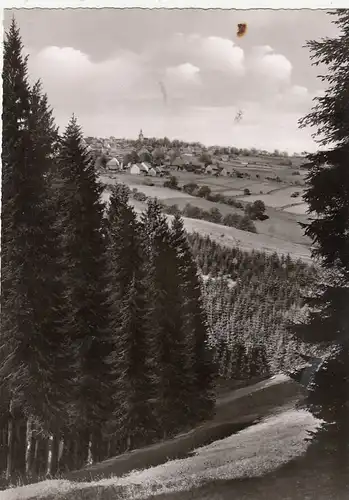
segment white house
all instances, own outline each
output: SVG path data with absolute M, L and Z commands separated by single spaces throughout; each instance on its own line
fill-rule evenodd
M 140 167 L 136 164 L 133 164 L 130 169 L 130 174 L 135 175 L 140 175 L 141 171 Z
M 115 157 L 113 158 L 107 162 L 106 167 L 111 170 L 118 170 L 120 167 L 120 163 Z
M 143 161 L 140 165 L 140 167 L 139 167 L 142 172 L 145 173 L 149 173 L 149 166 L 144 162 Z
M 213 171 L 213 165 L 208 165 L 205 170 L 205 173 L 211 174 Z
M 156 170 L 152 167 L 151 167 L 148 172 L 148 175 L 152 176 L 156 176 L 157 174 Z

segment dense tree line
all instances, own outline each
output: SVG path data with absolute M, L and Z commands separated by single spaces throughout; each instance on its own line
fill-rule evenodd
M 214 355 L 221 376 L 229 378 L 247 379 L 254 375 L 274 373 L 280 370 L 289 370 L 300 361 L 299 354 L 310 350 L 300 340 L 288 333 L 286 328 L 290 320 L 304 317 L 304 305 L 303 292 L 305 288 L 310 290 L 316 282 L 318 272 L 315 267 L 311 267 L 300 261 L 294 261 L 288 256 L 280 256 L 257 251 L 245 252 L 237 248 L 230 249 L 219 245 L 207 237 L 203 238 L 198 233 L 190 233 L 188 237 L 193 252 L 203 277 L 203 293 L 210 329 L 210 342 L 214 349 Z
M 4 42 L 3 96 L 2 189 L 2 250 L 0 358 L 0 472 L 9 481 L 34 478 L 76 468 L 173 435 L 211 416 L 214 408 L 214 366 L 208 343 L 207 319 L 202 300 L 198 270 L 188 245 L 181 218 L 177 216 L 170 228 L 157 202 L 151 200 L 140 222 L 128 202 L 128 192 L 121 186 L 116 186 L 107 207 L 101 201 L 102 187 L 98 181 L 93 158 L 84 144 L 82 132 L 74 115 L 60 137 L 40 83 L 30 86 L 19 31 L 14 19 Z

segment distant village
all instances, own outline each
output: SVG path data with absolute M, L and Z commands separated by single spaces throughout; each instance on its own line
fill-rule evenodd
M 113 137 L 105 138 L 85 137 L 85 146 L 95 159 L 98 170 L 113 172 L 123 172 L 135 175 L 142 175 L 163 177 L 168 175 L 172 171 L 185 171 L 216 176 L 233 176 L 237 169 L 243 167 L 264 167 L 269 168 L 274 165 L 279 166 L 301 168 L 305 161 L 305 153 L 291 156 L 276 150 L 272 153 L 255 149 L 241 149 L 234 147 L 222 147 L 218 146 L 206 147 L 199 143 L 189 143 L 178 140 L 171 141 L 166 137 L 162 139 L 154 138 L 145 138 L 141 129 L 137 140 L 119 139 Z

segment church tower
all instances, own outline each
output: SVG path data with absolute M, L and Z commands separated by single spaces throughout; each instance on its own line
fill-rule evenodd
M 143 143 L 144 139 L 144 136 L 141 128 L 139 135 L 139 142 L 142 143 Z

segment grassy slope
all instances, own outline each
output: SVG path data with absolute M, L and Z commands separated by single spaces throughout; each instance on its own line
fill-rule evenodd
M 87 468 L 81 471 L 77 471 L 66 474 L 62 479 L 73 481 L 92 481 L 111 476 L 120 477 L 136 469 L 146 469 L 175 459 L 187 457 L 194 449 L 224 438 L 271 414 L 275 414 L 279 408 L 292 407 L 304 394 L 302 388 L 287 377 L 278 376 L 233 391 L 228 386 L 221 390 L 218 397 L 215 417 L 210 421 L 186 433 L 182 434 L 171 440 L 160 443 L 124 454 Z M 70 483 L 50 484 L 50 480 L 45 482 L 22 488 L 0 492 L 0 500 L 12 500 L 41 498 L 45 500 L 58 499 L 76 499 L 80 498 L 77 490 L 72 491 L 66 496 L 60 494 L 60 488 L 68 484 L 67 491 Z M 97 496 L 97 491 L 100 487 L 94 484 L 90 487 L 85 484 L 81 491 L 81 498 L 118 498 L 114 496 Z M 43 496 L 38 494 L 45 489 L 47 492 Z
M 256 234 L 225 226 L 201 220 L 184 218 L 185 229 L 189 232 L 197 232 L 203 236 L 208 236 L 213 240 L 220 244 L 231 248 L 238 246 L 243 250 L 248 251 L 254 250 L 263 251 L 269 253 L 288 254 L 295 259 L 300 259 L 307 263 L 311 262 L 310 248 L 308 244 L 305 244 L 299 226 L 293 222 L 291 214 L 281 213 L 277 218 L 271 217 L 269 220 L 255 224 L 259 233 Z M 130 200 L 138 212 L 142 211 L 146 205 L 134 200 Z M 164 188 L 160 188 L 152 187 L 152 196 L 156 195 L 161 199 L 157 189 L 161 192 Z M 106 190 L 104 194 L 105 201 L 109 198 L 109 194 Z M 148 186 L 139 186 L 139 191 L 145 191 L 143 188 Z M 264 234 L 262 231 L 273 233 L 276 235 Z M 108 183 L 114 184 L 109 178 Z M 192 197 L 193 205 L 196 198 Z M 288 236 L 294 239 L 289 241 Z M 170 221 L 172 216 L 167 216 Z M 122 175 L 120 181 L 123 182 Z

